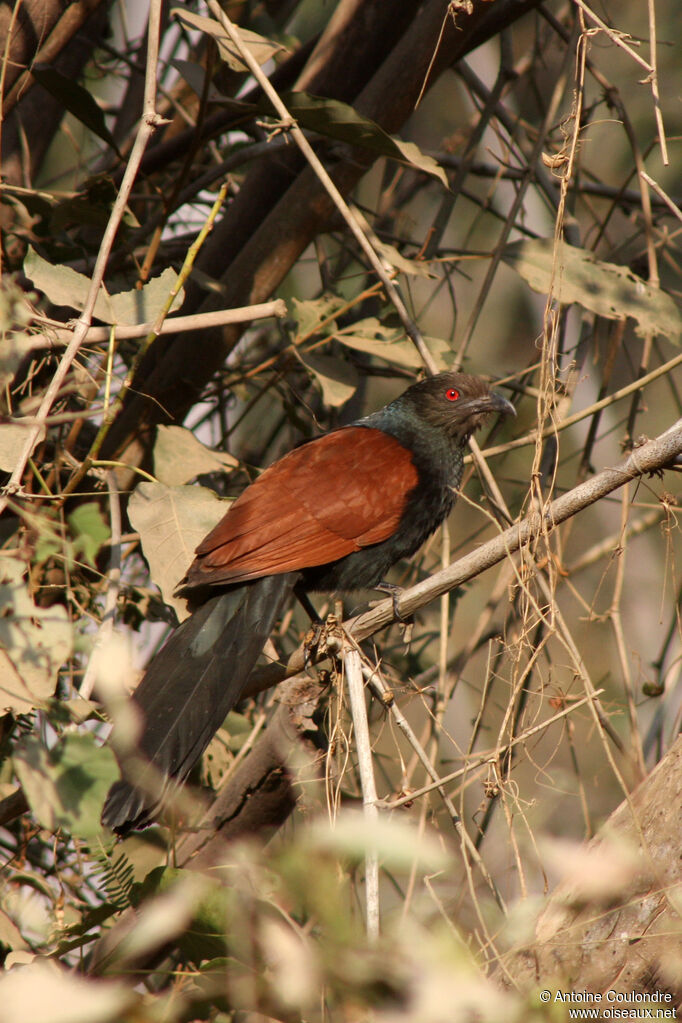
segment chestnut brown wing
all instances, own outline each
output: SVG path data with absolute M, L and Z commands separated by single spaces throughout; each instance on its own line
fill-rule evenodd
M 196 557 L 187 574 L 184 586 L 215 585 L 242 582 L 265 576 L 327 564 L 367 546 L 386 540 L 397 529 L 409 492 L 417 485 L 418 477 L 410 451 L 392 437 L 377 429 L 354 426 L 340 429 L 293 450 L 262 473 L 231 506 L 225 516 L 197 547 Z

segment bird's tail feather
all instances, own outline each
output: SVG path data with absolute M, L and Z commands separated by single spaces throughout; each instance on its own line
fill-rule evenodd
M 238 701 L 296 577 L 292 573 L 267 577 L 220 594 L 210 599 L 179 626 L 150 664 L 133 697 L 143 719 L 143 728 L 137 749 L 142 757 L 153 765 L 149 778 L 162 775 L 182 781 L 197 761 L 229 712 Z M 102 824 L 122 834 L 150 823 L 160 806 L 160 800 L 125 778 L 112 786 L 103 810 Z

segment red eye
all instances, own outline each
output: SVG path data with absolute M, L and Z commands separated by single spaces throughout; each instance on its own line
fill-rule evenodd
M 447 400 L 452 402 L 457 401 L 460 397 L 460 393 L 456 388 L 451 388 L 446 391 L 446 396 Z

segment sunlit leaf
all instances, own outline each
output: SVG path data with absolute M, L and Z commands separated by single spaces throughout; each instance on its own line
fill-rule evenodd
M 548 294 L 551 287 L 557 300 L 565 304 L 576 303 L 607 319 L 621 319 L 629 316 L 636 321 L 636 331 L 640 336 L 661 334 L 678 343 L 682 334 L 682 310 L 670 295 L 636 275 L 628 267 L 599 260 L 589 251 L 547 238 L 541 239 L 524 239 L 508 245 L 503 250 L 503 259 L 524 278 L 532 289 L 543 294 Z
M 358 378 L 356 371 L 349 363 L 337 358 L 307 353 L 299 354 L 302 362 L 312 374 L 321 387 L 324 403 L 333 407 L 342 406 L 353 394 L 357 388 Z
M 334 325 L 334 315 L 343 308 L 345 304 L 344 300 L 334 295 L 324 294 L 320 298 L 312 300 L 300 300 L 296 298 L 291 299 L 292 314 L 298 325 L 297 338 L 304 339 L 316 333 L 322 324 L 326 324 L 324 328 L 331 333 Z
M 172 486 L 181 485 L 202 474 L 233 469 L 240 463 L 233 456 L 225 452 L 214 451 L 200 442 L 189 429 L 173 425 L 162 425 L 157 428 L 157 435 L 153 453 L 154 463 L 154 472 L 159 482 Z
M 110 294 L 102 287 L 98 295 L 93 315 L 105 323 L 136 324 L 153 322 L 159 314 L 177 280 L 177 273 L 168 266 L 159 276 L 148 281 L 143 288 Z M 65 265 L 49 263 L 29 245 L 24 262 L 24 272 L 38 290 L 44 293 L 53 304 L 83 310 L 90 287 L 90 279 Z M 183 294 L 181 290 L 172 305 L 176 308 L 183 302 Z
M 412 823 L 384 817 L 380 817 L 370 822 L 364 814 L 353 810 L 349 810 L 337 815 L 333 826 L 321 818 L 311 825 L 308 836 L 311 849 L 333 851 L 337 854 L 362 860 L 369 850 L 374 850 L 382 862 L 391 869 L 409 870 L 417 863 L 421 869 L 433 871 L 444 869 L 450 861 L 449 854 L 435 837 L 427 833 L 420 834 Z
M 33 313 L 25 294 L 14 282 L 11 278 L 5 278 L 0 284 L 0 388 L 4 388 L 10 383 L 18 369 L 28 354 L 35 348 L 45 344 L 44 336 L 39 333 L 31 333 L 24 329 L 29 326 L 33 318 Z M 0 468 L 7 468 L 4 463 L 0 463 Z
M 27 439 L 29 427 L 19 423 L 8 423 L 0 425 L 0 470 L 7 472 L 12 472 L 17 464 Z M 45 429 L 41 428 L 31 446 L 31 455 L 37 445 L 45 437 Z
M 152 578 L 161 591 L 164 601 L 174 607 L 181 618 L 186 615 L 185 601 L 173 597 L 173 591 L 193 560 L 195 548 L 225 513 L 229 505 L 208 488 L 192 486 L 171 487 L 160 483 L 142 482 L 135 490 L 129 502 L 128 513 L 134 528 L 139 532 L 144 553 L 149 565 Z
M 383 258 L 387 262 L 398 271 L 409 275 L 432 279 L 437 276 L 430 268 L 428 262 L 409 258 L 403 255 L 395 246 L 375 239 L 373 243 L 378 252 Z
M 421 357 L 412 342 L 405 338 L 403 329 L 384 327 L 377 318 L 370 317 L 357 322 L 335 333 L 334 338 L 348 347 L 383 359 L 396 365 L 412 368 L 420 368 L 423 364 Z M 423 339 L 440 370 L 446 369 L 452 363 L 452 352 L 447 342 L 441 339 L 428 337 Z
M 93 1023 L 119 1023 L 128 1009 L 138 1001 L 139 997 L 131 988 L 115 982 L 87 979 L 65 970 L 52 961 L 42 960 L 7 972 L 0 980 L 1 1023 Z
M 4 910 L 0 909 L 0 947 L 6 949 L 27 949 L 28 945 L 17 926 Z M 13 877 L 13 885 L 18 883 L 15 874 Z
M 24 714 L 37 706 L 41 706 L 53 695 L 58 670 L 72 652 L 72 628 L 64 608 L 58 605 L 47 608 L 38 608 L 32 601 L 23 578 L 24 567 L 20 562 L 6 555 L 0 555 L 0 710 L 9 710 Z
M 239 72 L 247 71 L 248 67 L 244 61 L 239 51 L 219 22 L 180 8 L 175 8 L 170 12 L 190 29 L 197 29 L 213 37 L 218 47 L 221 58 L 225 61 L 232 70 Z M 276 54 L 285 52 L 282 46 L 250 30 L 235 26 L 235 30 L 245 48 L 249 51 L 259 64 L 264 64 Z

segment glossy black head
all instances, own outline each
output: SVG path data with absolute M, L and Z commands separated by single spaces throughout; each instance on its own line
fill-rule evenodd
M 445 372 L 417 382 L 392 404 L 399 404 L 423 421 L 443 432 L 456 442 L 463 443 L 483 424 L 487 417 L 495 413 L 516 415 L 515 408 L 501 395 L 491 391 L 487 382 L 479 377 L 457 372 Z

